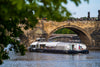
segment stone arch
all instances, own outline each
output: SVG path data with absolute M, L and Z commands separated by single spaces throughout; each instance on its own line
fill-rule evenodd
M 48 37 L 49 39 L 50 35 L 59 29 L 63 28 L 67 28 L 73 31 L 80 37 L 81 41 L 87 45 L 88 46 L 89 46 L 93 45 L 92 38 L 89 33 L 85 30 L 77 26 L 71 25 L 69 26 L 66 25 L 58 27 L 57 28 L 53 30 L 48 34 Z

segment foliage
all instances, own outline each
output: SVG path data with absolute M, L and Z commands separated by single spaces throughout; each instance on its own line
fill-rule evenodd
M 66 28 L 61 28 L 63 29 L 60 29 L 53 33 L 58 34 L 74 34 L 76 33 L 71 30 Z
M 9 59 L 11 57 L 9 57 L 7 52 L 4 52 L 3 56 L 2 54 L 2 59 Z
M 3 53 L 4 53 L 3 49 L 3 45 L 1 43 L 0 45 L 0 64 L 2 64 L 3 63 L 2 58 Z
M 0 59 L 0 65 L 3 63 L 2 59 Z
M 20 45 L 19 48 L 19 49 L 21 53 L 21 55 L 25 55 L 25 53 L 26 49 L 25 49 L 24 45 Z
M 62 4 L 66 4 L 69 2 L 66 0 L 0 0 L 0 44 L 3 44 L 4 47 L 8 46 L 6 45 L 10 43 L 14 45 L 15 51 L 18 52 L 19 48 L 16 47 L 24 48 L 23 46 L 19 46 L 19 44 L 14 38 L 14 37 L 18 37 L 21 36 L 19 35 L 23 33 L 19 26 L 17 25 L 21 24 L 25 24 L 25 26 L 26 24 L 25 29 L 32 28 L 35 26 L 38 21 L 37 18 L 47 17 L 50 20 L 57 20 L 59 21 L 67 19 L 71 14 Z M 77 5 L 79 5 L 81 2 L 81 0 L 70 0 L 73 2 Z M 3 50 L 1 54 L 0 52 L 0 62 L 2 59 Z M 22 53 L 23 55 L 24 53 L 24 52 L 20 50 Z M 89 1 L 87 0 L 83 0 L 87 2 Z M 1 48 L 2 50 L 4 49 L 2 48 Z
M 4 63 L 3 62 L 2 59 L 9 59 L 8 53 L 6 53 L 3 49 L 4 47 L 1 43 L 0 46 L 0 64 Z

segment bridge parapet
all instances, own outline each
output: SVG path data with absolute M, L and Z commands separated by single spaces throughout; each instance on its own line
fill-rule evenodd
M 94 32 L 92 31 L 96 29 L 95 28 L 96 21 L 67 21 L 61 22 L 51 21 L 47 21 L 47 22 L 42 20 L 42 21 L 44 25 L 44 30 L 49 34 L 51 31 L 60 27 L 61 27 L 65 26 L 63 27 L 68 26 L 74 26 L 72 27 L 76 26 L 79 27 L 83 29 L 85 29 L 90 32 L 90 33 Z M 89 29 L 90 30 L 88 30 L 88 29 Z

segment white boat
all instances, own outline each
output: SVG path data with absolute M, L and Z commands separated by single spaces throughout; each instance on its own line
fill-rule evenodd
M 32 51 L 35 52 L 41 52 L 54 53 L 68 53 L 69 54 L 70 53 L 74 53 L 72 54 L 77 53 L 89 53 L 89 51 L 87 49 L 86 45 L 81 43 L 72 43 L 58 42 L 34 42 L 30 45 L 29 50 L 31 53 Z

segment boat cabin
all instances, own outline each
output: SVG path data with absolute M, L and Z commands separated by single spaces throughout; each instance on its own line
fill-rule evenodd
M 57 42 L 33 42 L 30 46 L 30 48 L 35 49 L 49 49 L 62 50 L 75 50 L 79 51 L 82 50 L 86 50 L 87 48 L 85 44 L 79 43 L 71 43 Z

